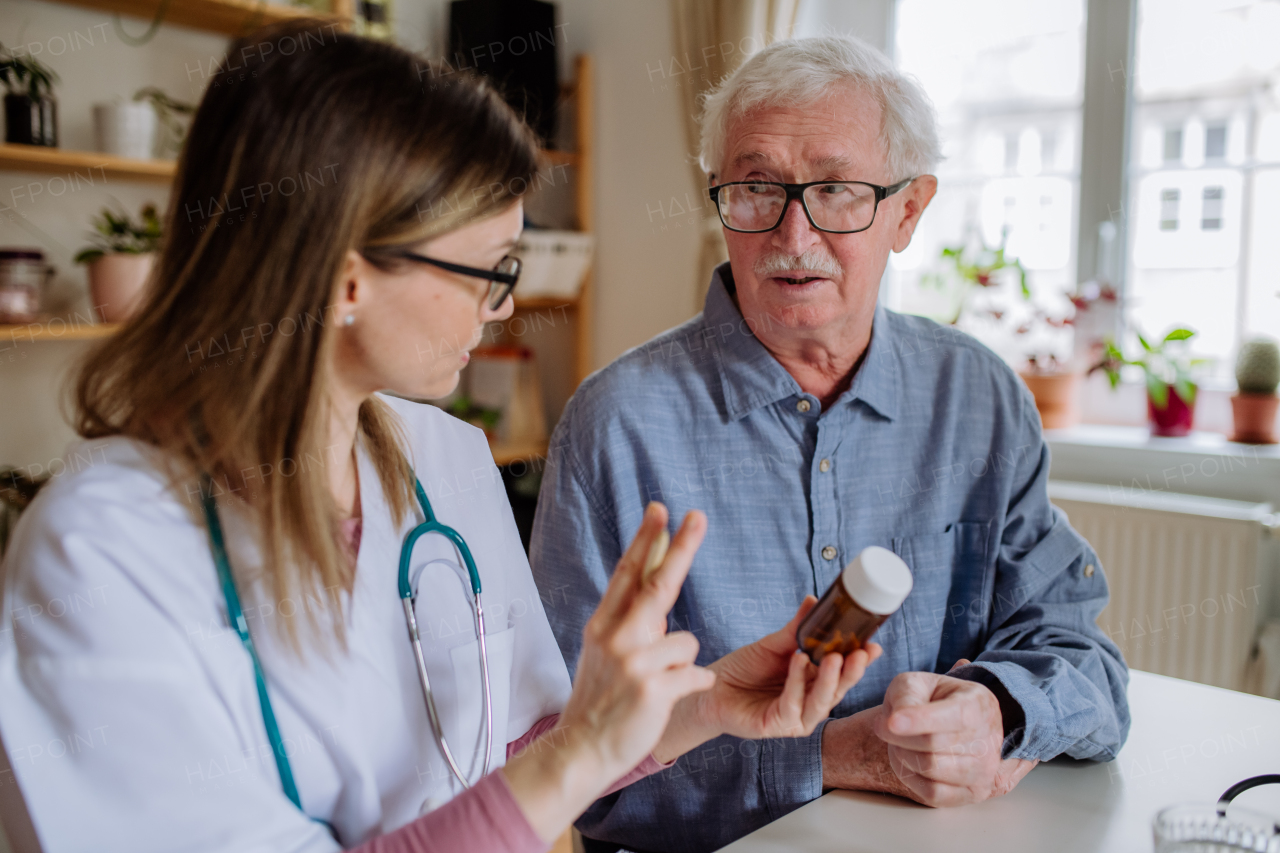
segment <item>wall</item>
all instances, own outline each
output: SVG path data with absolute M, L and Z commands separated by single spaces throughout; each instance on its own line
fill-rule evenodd
M 563 76 L 568 76 L 574 54 L 589 51 L 596 60 L 596 230 L 598 238 L 593 363 L 598 366 L 695 313 L 696 216 L 680 212 L 696 194 L 685 158 L 677 77 L 668 74 L 672 50 L 671 22 L 666 2 L 564 0 L 559 6 Z M 121 40 L 109 14 L 41 0 L 0 0 L 0 39 L 7 45 L 32 45 L 63 78 L 57 90 L 62 147 L 92 150 L 91 103 L 128 96 L 143 86 L 158 85 L 177 98 L 198 100 L 210 64 L 224 50 L 225 40 L 217 35 L 165 25 L 148 45 L 133 47 Z M 90 214 L 113 202 L 134 211 L 146 200 L 167 203 L 165 185 L 103 180 L 68 191 L 48 175 L 0 172 L 0 246 L 41 246 L 58 270 L 52 292 L 60 308 L 88 313 L 84 272 L 70 258 L 84 243 Z M 87 348 L 84 343 L 0 343 L 0 465 L 45 466 L 75 437 L 61 415 L 58 394 L 72 362 Z M 443 51 L 447 4 L 441 0 L 415 0 L 397 4 L 398 40 L 407 47 L 438 55 Z M 145 32 L 147 21 L 127 17 L 122 24 L 131 36 Z M 80 32 L 74 52 L 59 41 Z
M 109 14 L 71 6 L 27 0 L 0 0 L 0 39 L 9 47 L 22 46 L 46 61 L 62 78 L 56 89 L 61 147 L 92 151 L 91 104 L 130 96 L 141 87 L 156 84 L 178 99 L 197 100 L 212 59 L 220 54 L 225 41 L 216 35 L 164 25 L 150 43 L 137 48 L 123 42 Z M 166 205 L 168 192 L 164 184 L 108 180 L 85 169 L 80 180 L 69 182 L 60 176 L 31 173 L 0 172 L 0 246 L 39 246 L 57 270 L 50 293 L 57 309 L 90 315 L 84 273 L 70 258 L 86 244 L 89 216 L 108 204 L 136 212 L 145 200 Z M 85 350 L 85 343 L 16 343 L 0 339 L 0 465 L 19 465 L 37 472 L 60 454 L 73 435 L 61 416 L 58 395 L 71 363 Z M 147 23 L 130 18 L 122 22 L 127 35 L 141 35 Z

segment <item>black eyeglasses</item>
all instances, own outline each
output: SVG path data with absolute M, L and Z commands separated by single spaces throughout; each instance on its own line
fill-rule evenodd
M 397 257 L 428 264 L 449 271 L 491 281 L 488 297 L 488 305 L 491 310 L 497 311 L 513 290 L 519 278 L 522 266 L 521 260 L 513 256 L 504 256 L 491 271 L 436 259 L 406 251 L 397 254 Z
M 832 233 L 857 233 L 872 226 L 879 203 L 909 185 L 916 178 L 909 178 L 888 187 L 857 181 L 822 181 L 796 184 L 764 181 L 731 182 L 709 188 L 710 199 L 715 203 L 723 225 L 730 230 L 747 233 L 767 232 L 780 226 L 791 200 L 799 200 L 809 222 L 817 230 Z

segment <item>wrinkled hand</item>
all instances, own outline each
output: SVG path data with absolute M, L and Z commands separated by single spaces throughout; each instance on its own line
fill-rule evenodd
M 645 580 L 642 572 L 653 541 L 666 529 L 668 514 L 663 504 L 651 503 L 646 509 L 639 531 L 618 565 L 597 609 L 586 625 L 572 693 L 558 725 L 568 739 L 596 756 L 598 771 L 606 782 L 624 775 L 651 752 L 666 727 L 674 705 L 685 695 L 709 689 L 717 678 L 710 670 L 693 665 L 700 645 L 690 632 L 666 633 L 668 613 L 675 602 L 706 529 L 706 517 L 700 512 L 689 512 L 672 541 L 664 562 Z
M 930 806 L 948 806 L 975 803 L 1009 792 L 1038 762 L 1020 759 L 1002 760 L 1003 722 L 998 700 L 988 688 L 975 682 L 932 673 L 908 672 L 897 675 L 887 690 L 882 710 L 874 722 L 874 733 L 887 744 L 890 766 L 914 800 Z M 970 663 L 962 659 L 956 666 Z
M 793 618 L 786 626 L 721 658 L 708 667 L 718 675 L 711 691 L 690 698 L 698 703 L 697 713 L 720 733 L 751 739 L 808 736 L 825 719 L 844 696 L 863 676 L 867 666 L 881 655 L 883 649 L 873 642 L 845 658 L 837 653 L 824 655 L 820 666 L 814 666 L 806 655 L 797 650 L 795 635 L 801 621 L 816 604 L 816 597 L 806 596 Z

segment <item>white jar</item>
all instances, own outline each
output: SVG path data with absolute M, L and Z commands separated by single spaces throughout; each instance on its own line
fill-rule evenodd
M 157 129 L 157 118 L 153 106 L 148 102 L 116 102 L 93 104 L 93 111 L 96 147 L 98 151 L 122 157 L 137 159 L 152 159 Z

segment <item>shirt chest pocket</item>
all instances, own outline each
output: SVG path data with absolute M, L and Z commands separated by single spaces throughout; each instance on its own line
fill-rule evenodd
M 454 757 L 472 780 L 477 779 L 482 768 L 485 736 L 482 674 L 478 640 L 474 640 L 450 649 L 453 676 L 453 714 L 446 718 L 445 728 Z M 509 627 L 504 630 L 486 634 L 486 649 L 491 692 L 493 737 L 491 769 L 505 764 L 512 669 L 516 628 Z
M 987 630 L 994 584 L 994 568 L 989 545 L 992 522 L 958 522 L 948 526 L 945 532 L 893 538 L 892 548 L 912 570 L 914 586 L 900 611 L 899 627 L 907 646 L 908 664 L 911 670 L 945 672 L 960 658 L 973 658 L 982 648 Z

